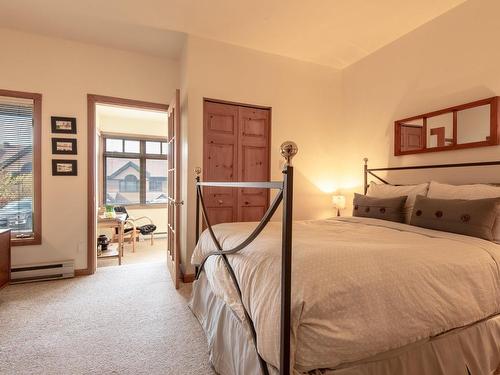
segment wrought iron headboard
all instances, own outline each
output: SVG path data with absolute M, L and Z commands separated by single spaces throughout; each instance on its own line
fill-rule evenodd
M 500 165 L 500 161 L 495 161 L 475 162 L 465 163 L 443 164 L 428 165 L 408 166 L 391 167 L 379 168 L 368 168 L 368 158 L 364 158 L 364 193 L 367 194 L 368 184 L 368 174 L 374 177 L 380 181 L 385 184 L 390 184 L 389 182 L 379 176 L 375 172 L 387 171 L 410 170 L 433 169 L 458 168 L 469 167 L 474 167 L 495 166 Z M 500 183 L 494 182 L 493 185 L 497 185 Z

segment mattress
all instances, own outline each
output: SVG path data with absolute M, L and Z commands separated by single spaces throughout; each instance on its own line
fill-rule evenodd
M 480 239 L 372 219 L 356 218 L 341 218 L 329 220 L 294 222 L 293 243 L 292 295 L 292 360 L 295 371 L 302 373 L 320 369 L 340 369 L 361 361 L 491 317 L 500 312 L 500 246 Z M 243 302 L 254 324 L 258 336 L 257 349 L 262 358 L 272 366 L 279 367 L 279 348 L 281 223 L 269 223 L 259 237 L 241 252 L 228 257 L 241 289 Z M 205 266 L 207 281 L 217 298 L 224 302 L 242 323 L 245 319 L 241 303 L 220 257 L 210 257 Z M 244 240 L 256 223 L 232 223 L 214 226 L 214 230 L 224 249 L 230 249 Z M 199 264 L 206 253 L 216 249 L 207 233 L 203 233 L 193 255 L 192 264 Z

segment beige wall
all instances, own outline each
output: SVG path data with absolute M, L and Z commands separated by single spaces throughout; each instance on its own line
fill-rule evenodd
M 296 174 L 294 217 L 298 219 L 315 218 L 334 215 L 330 203 L 330 195 L 325 192 L 334 188 L 330 174 L 333 166 L 337 161 L 333 155 L 334 130 L 338 124 L 338 117 L 340 109 L 340 73 L 333 69 L 195 37 L 189 37 L 183 57 L 181 71 L 181 86 L 184 90 L 182 104 L 189 107 L 183 109 L 182 123 L 185 157 L 183 183 L 183 198 L 186 203 L 183 208 L 183 264 L 191 273 L 190 258 L 194 244 L 194 214 L 195 194 L 193 168 L 202 165 L 203 97 L 272 107 L 271 167 L 272 179 L 281 179 L 279 145 L 286 140 L 295 140 L 299 147 L 299 155 L 295 158 Z
M 178 62 L 128 52 L 8 30 L 0 28 L 0 44 L 2 48 L 0 88 L 41 93 L 43 97 L 42 110 L 42 246 L 14 247 L 12 251 L 13 265 L 68 259 L 76 259 L 76 268 L 86 268 L 87 204 L 87 131 L 87 94 L 92 93 L 168 104 L 178 83 Z M 77 118 L 78 136 L 78 177 L 51 177 L 50 115 L 73 116 Z
M 500 30 L 498 19 L 500 12 L 500 2 L 493 0 L 470 0 L 355 64 L 344 70 L 342 87 L 344 120 L 341 127 L 335 129 L 336 157 L 342 157 L 343 162 L 331 170 L 337 175 L 356 181 L 356 185 L 361 186 L 362 180 L 361 166 L 363 157 L 369 157 L 371 166 L 403 165 L 493 160 L 499 160 L 500 147 L 491 147 L 394 157 L 393 140 L 393 124 L 395 120 L 500 94 L 500 49 L 495 47 Z M 471 171 L 458 176 L 455 170 L 454 176 L 448 174 L 447 179 L 460 178 L 471 181 Z M 492 170 L 484 170 L 484 180 L 499 180 Z M 435 174 L 428 178 L 443 178 Z

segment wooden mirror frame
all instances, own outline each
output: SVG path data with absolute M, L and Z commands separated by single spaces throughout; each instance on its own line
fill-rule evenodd
M 394 144 L 394 156 L 442 151 L 462 149 L 478 147 L 493 146 L 500 144 L 499 115 L 499 96 L 488 98 L 460 105 L 407 118 L 395 121 Z M 460 144 L 457 144 L 457 112 L 467 109 L 481 106 L 490 104 L 490 134 L 487 140 Z M 438 116 L 447 113 L 453 113 L 453 137 L 454 143 L 450 145 L 427 148 L 427 118 Z M 423 119 L 423 124 L 422 128 L 423 134 L 423 148 L 414 150 L 405 151 L 401 151 L 401 125 L 406 122 L 413 121 Z

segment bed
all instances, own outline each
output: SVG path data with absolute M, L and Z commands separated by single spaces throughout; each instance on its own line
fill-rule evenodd
M 291 201 L 285 178 L 283 197 L 274 200 L 285 202 L 283 223 L 271 221 L 267 214 L 261 223 L 229 223 L 207 228 L 201 235 L 191 260 L 199 269 L 190 306 L 205 331 L 209 345 L 211 362 L 220 374 L 402 374 L 494 374 L 500 367 L 500 245 L 482 239 L 382 220 L 361 217 L 292 222 L 286 213 Z M 293 249 L 286 240 L 293 232 Z M 288 345 L 289 354 L 287 358 L 283 345 Z M 288 308 L 289 319 L 282 318 Z M 365 184 L 369 169 L 365 167 Z M 289 249 L 290 260 L 284 259 Z M 273 214 L 274 203 L 268 213 Z M 283 300 L 289 292 L 289 301 Z

